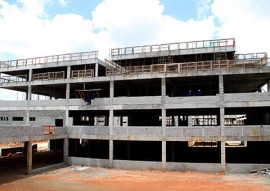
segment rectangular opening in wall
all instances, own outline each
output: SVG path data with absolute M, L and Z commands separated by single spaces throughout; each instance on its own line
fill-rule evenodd
M 10 119 L 7 117 L 0 117 L 0 121 L 8 121 Z
M 14 117 L 13 116 L 12 121 L 23 121 L 23 117 Z
M 58 127 L 63 127 L 63 119 L 55 119 L 55 126 Z
M 217 146 L 217 141 L 189 141 L 188 144 L 189 147 L 217 147 L 218 145 Z M 225 147 L 245 147 L 247 146 L 246 141 L 225 141 Z
M 36 121 L 35 117 L 29 117 L 29 121 Z

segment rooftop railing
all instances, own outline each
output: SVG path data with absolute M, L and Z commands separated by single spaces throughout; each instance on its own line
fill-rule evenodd
M 212 40 L 192 41 L 186 42 L 170 43 L 166 44 L 150 45 L 139 46 L 120 48 L 115 48 L 111 50 L 111 56 L 134 54 L 146 53 L 163 51 L 180 50 L 196 49 L 207 48 L 223 48 L 230 47 L 235 48 L 235 39 L 233 38 L 229 38 L 227 39 Z
M 3 68 L 8 68 L 24 66 L 28 66 L 43 65 L 56 63 L 67 62 L 79 61 L 90 60 L 96 61 L 96 60 L 98 57 L 98 52 L 96 51 L 92 51 L 90 52 L 71 53 L 67 54 L 56 55 L 41 57 L 30 58 L 24 59 L 13 60 L 5 61 L 0 61 L 0 69 Z
M 210 71 L 213 70 L 225 70 L 240 69 L 257 68 L 261 68 L 267 66 L 267 59 L 246 59 L 242 60 L 216 60 L 208 61 L 190 62 L 180 63 L 160 64 L 146 65 L 138 66 L 124 67 L 125 70 L 109 69 L 106 70 L 106 74 L 107 76 L 116 75 L 135 74 L 144 73 L 178 73 L 180 74 L 186 72 Z

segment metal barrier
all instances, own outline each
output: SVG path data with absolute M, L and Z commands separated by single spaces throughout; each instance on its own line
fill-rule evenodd
M 125 55 L 132 54 L 146 53 L 163 51 L 180 50 L 196 49 L 207 48 L 223 48 L 230 47 L 235 48 L 235 39 L 233 38 L 230 38 L 226 39 L 211 40 L 193 41 L 185 42 L 171 43 L 165 44 L 151 45 L 137 46 L 133 47 L 117 48 L 111 49 L 111 56 Z
M 239 68 L 243 69 L 252 68 L 261 68 L 267 66 L 267 59 L 246 59 L 242 60 L 238 59 L 240 60 L 217 60 L 209 61 L 189 62 L 181 63 L 161 64 L 145 65 L 139 66 L 123 67 L 126 69 L 120 71 L 116 69 L 106 69 L 106 76 L 117 75 L 128 74 L 151 73 L 178 73 L 180 74 L 184 72 L 196 72 L 200 71 L 221 70 L 229 70 Z
M 3 68 L 8 68 L 24 66 L 37 65 L 44 65 L 54 63 L 69 62 L 78 61 L 91 60 L 96 61 L 97 58 L 98 60 L 98 52 L 96 51 L 92 51 L 88 52 L 85 52 L 75 53 L 56 55 L 42 57 L 38 57 L 25 59 L 12 60 L 6 61 L 0 61 L 0 69 Z
M 65 77 L 65 72 L 63 71 L 59 71 L 61 72 L 51 72 L 43 73 L 33 74 L 32 80 L 34 81 L 35 80 L 49 80 L 64 79 Z
M 88 69 L 86 70 L 73 70 L 72 73 L 72 78 L 81 78 L 90 77 L 94 77 L 94 70 L 92 69 Z

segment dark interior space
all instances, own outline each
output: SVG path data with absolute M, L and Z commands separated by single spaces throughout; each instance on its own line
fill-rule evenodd
M 67 67 L 52 67 L 50 68 L 46 68 L 34 69 L 33 71 L 33 75 L 36 74 L 46 73 L 50 72 L 51 73 L 64 72 L 64 76 L 62 77 L 67 78 Z M 51 75 L 52 78 L 55 77 L 57 76 Z
M 246 108 L 242 107 L 244 108 L 225 108 L 225 114 L 228 115 L 240 115 L 244 114 L 246 115 L 246 119 L 244 121 L 244 125 L 269 125 L 270 123 L 270 108 L 268 107 L 250 107 Z
M 80 139 L 69 139 L 69 157 L 77 157 L 90 158 L 109 159 L 109 141 L 107 140 L 98 140 Z
M 117 60 L 113 61 L 120 65 L 125 67 L 132 66 L 150 65 L 155 64 L 177 63 L 194 62 L 202 61 L 215 60 L 225 60 L 227 59 L 232 60 L 234 57 L 234 53 L 233 51 L 231 52 L 224 52 L 218 53 L 220 52 L 212 53 L 196 54 L 176 55 L 174 56 L 148 57 L 133 59 Z
M 73 110 L 69 111 L 69 117 L 73 117 L 73 125 L 76 126 L 94 126 L 95 124 L 101 126 L 108 126 L 109 122 L 109 111 L 104 111 L 106 110 L 101 111 L 97 111 L 91 110 L 92 111 L 86 110 L 76 110 L 72 111 Z M 99 118 L 103 118 L 103 122 L 101 123 L 98 122 Z
M 202 108 L 200 109 L 168 109 L 166 110 L 167 122 L 167 126 L 175 126 L 175 118 L 172 116 L 177 116 L 178 118 L 178 126 L 188 126 L 188 116 L 193 116 L 199 118 L 204 118 L 202 117 L 209 118 L 215 118 L 215 120 L 211 123 L 207 123 L 206 126 L 219 126 L 220 122 L 219 117 L 219 108 Z
M 269 153 L 270 143 L 269 141 L 248 141 L 246 147 L 226 147 L 226 162 L 229 163 L 250 163 L 265 164 L 269 164 L 270 162 L 270 157 Z
M 166 153 L 167 161 L 170 162 L 182 162 L 203 163 L 219 163 L 221 162 L 220 155 L 220 144 L 218 144 L 218 147 L 190 147 L 188 146 L 188 142 L 172 141 L 167 141 L 166 144 Z
M 117 97 L 126 96 L 130 97 L 141 96 L 160 96 L 161 94 L 161 79 L 146 79 L 144 80 L 131 80 L 119 81 L 115 81 L 114 90 L 114 96 Z
M 123 110 L 119 111 L 115 111 L 114 116 L 127 116 L 128 118 L 128 126 L 161 126 L 162 124 L 161 117 L 160 119 L 161 114 L 161 110 Z
M 53 139 L 49 141 L 49 148 L 52 152 L 53 150 L 55 161 L 62 162 L 63 162 L 64 158 L 63 152 L 64 148 L 64 139 Z
M 192 77 L 172 78 L 167 78 L 166 81 L 166 95 L 170 97 L 192 96 L 209 96 L 219 94 L 219 85 L 218 76 L 203 76 L 199 77 Z
M 109 96 L 110 87 L 109 82 L 92 82 L 88 83 L 84 82 L 86 83 L 74 83 L 70 84 L 70 98 L 80 98 L 82 97 L 78 94 L 81 92 L 93 94 L 95 98 L 100 98 L 109 97 L 110 95 Z
M 253 73 L 251 74 L 242 74 L 228 75 L 224 75 L 224 93 L 251 93 L 255 92 L 260 91 L 261 87 L 266 84 L 268 83 L 270 78 L 269 73 Z
M 119 160 L 127 160 L 146 161 L 161 161 L 162 159 L 162 149 L 161 145 L 162 145 L 160 141 L 114 141 L 114 159 Z

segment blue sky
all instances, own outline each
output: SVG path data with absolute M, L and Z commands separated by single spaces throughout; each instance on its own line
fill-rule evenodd
M 75 0 L 67 2 L 66 6 L 63 7 L 60 3 L 56 2 L 52 3 L 48 6 L 46 8 L 47 12 L 50 13 L 51 17 L 56 15 L 59 14 L 68 14 L 70 13 L 82 15 L 83 17 L 88 19 L 92 19 L 92 15 L 91 13 L 95 8 L 98 4 L 102 2 L 102 0 L 78 0 L 74 1 Z M 165 6 L 164 7 L 164 12 L 162 12 L 166 15 L 172 16 L 179 19 L 186 20 L 184 21 L 191 19 L 189 18 L 194 18 L 194 20 L 197 16 L 197 12 L 196 7 L 198 3 L 196 0 L 160 0 L 160 3 Z
M 98 50 L 100 59 L 108 58 L 110 48 L 140 45 L 215 39 L 218 38 L 235 38 L 237 53 L 266 52 L 270 55 L 270 13 L 269 9 L 270 5 L 270 0 L 0 0 L 0 61 L 7 60 L 76 52 Z M 0 93 L 0 99 L 4 96 Z

